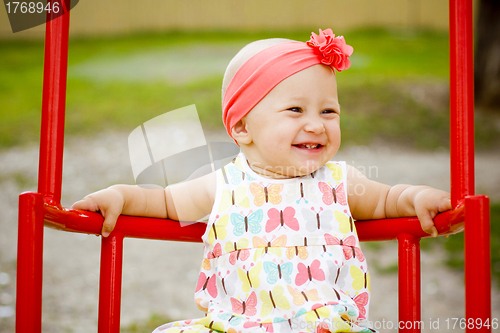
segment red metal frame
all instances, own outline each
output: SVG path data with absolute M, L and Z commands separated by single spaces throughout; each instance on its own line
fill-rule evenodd
M 98 332 L 120 332 L 121 291 L 122 273 L 123 245 L 123 234 L 114 231 L 108 238 L 102 238 L 100 277 L 99 300 Z
M 62 158 L 63 154 L 69 15 L 67 10 L 65 14 L 46 23 L 46 35 L 39 172 L 38 193 L 24 193 L 20 195 L 16 319 L 16 333 L 41 332 L 43 225 L 60 230 L 100 235 L 102 218 L 99 214 L 72 210 L 61 207 Z M 474 136 L 472 29 L 472 0 L 450 0 L 450 120 L 451 135 L 450 146 L 452 211 L 439 214 L 434 221 L 441 236 L 462 231 L 465 227 L 466 320 L 491 320 L 491 301 L 489 221 L 489 197 L 474 195 Z M 119 332 L 123 243 L 124 237 L 200 242 L 205 224 L 197 223 L 183 227 L 176 221 L 121 216 L 111 236 L 102 240 L 98 332 Z M 403 218 L 361 222 L 356 225 L 360 241 L 376 241 L 397 239 L 399 243 L 399 310 L 400 332 L 421 332 L 414 323 L 421 321 L 420 287 L 420 238 L 428 236 L 421 228 L 417 218 Z M 469 329 L 485 332 L 491 332 L 491 328 Z
M 399 332 L 420 332 L 421 318 L 421 288 L 420 275 L 420 238 L 410 234 L 403 234 L 398 235 L 398 251 L 399 255 L 398 266 L 398 280 L 399 284 L 398 288 L 399 304 Z
M 450 0 L 449 4 L 450 44 L 450 129 L 451 190 L 452 204 L 455 208 L 467 195 L 474 195 L 474 106 L 473 83 L 473 44 L 472 11 L 472 1 L 464 1 Z

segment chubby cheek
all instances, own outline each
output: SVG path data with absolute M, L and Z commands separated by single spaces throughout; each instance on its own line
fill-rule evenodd
M 269 162 L 276 161 L 276 158 L 286 153 L 286 147 L 285 143 L 281 138 L 275 137 L 271 135 L 263 135 L 257 140 L 256 145 L 261 153 L 263 158 Z
M 289 150 L 290 149 L 293 138 L 292 132 L 288 126 L 288 128 L 281 126 L 275 126 L 267 128 L 266 134 L 262 136 L 261 144 L 266 145 L 270 149 L 274 149 L 272 150 L 278 149 L 281 151 Z
M 280 160 L 284 158 L 282 157 L 288 156 L 290 153 L 290 145 L 284 141 L 279 139 L 275 139 L 269 141 L 265 143 L 266 145 L 266 149 L 268 157 L 273 160 Z
M 340 127 L 336 127 L 338 128 L 334 128 L 330 131 L 329 132 L 328 137 L 329 135 L 329 141 L 333 148 L 334 147 L 339 148 L 341 143 L 341 132 Z
M 341 143 L 341 136 L 339 132 L 338 135 L 332 143 L 332 145 L 337 151 L 340 147 Z

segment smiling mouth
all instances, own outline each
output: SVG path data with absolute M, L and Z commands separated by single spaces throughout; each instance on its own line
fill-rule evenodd
M 303 149 L 318 149 L 324 146 L 320 144 L 297 144 L 292 146 Z

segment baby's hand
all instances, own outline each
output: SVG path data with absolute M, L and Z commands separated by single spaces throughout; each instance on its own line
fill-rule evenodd
M 451 209 L 451 203 L 450 194 L 447 192 L 427 187 L 416 193 L 413 202 L 415 212 L 421 224 L 423 230 L 435 237 L 439 234 L 434 224 L 433 220 L 437 214 Z
M 104 218 L 104 221 L 101 233 L 103 237 L 107 237 L 113 230 L 119 216 L 122 212 L 124 205 L 124 197 L 122 193 L 112 188 L 108 188 L 88 195 L 81 200 L 74 203 L 71 207 L 73 209 L 84 210 L 96 212 L 100 212 Z

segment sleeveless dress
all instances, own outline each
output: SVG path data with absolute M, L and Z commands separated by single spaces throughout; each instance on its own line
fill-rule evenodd
M 324 332 L 376 332 L 367 326 L 368 308 L 370 293 L 370 280 L 366 261 L 361 250 L 354 223 L 347 204 L 346 162 L 329 162 L 312 174 L 291 179 L 272 179 L 260 176 L 250 169 L 242 152 L 233 161 L 217 171 L 217 190 L 214 204 L 203 239 L 204 245 L 204 256 L 195 294 L 195 300 L 199 308 L 207 314 L 204 318 L 174 322 L 158 327 L 154 332 Z

